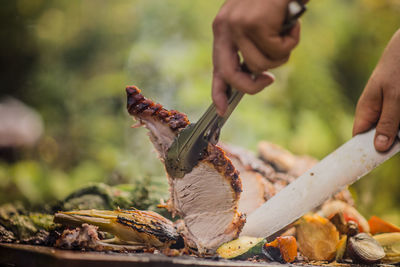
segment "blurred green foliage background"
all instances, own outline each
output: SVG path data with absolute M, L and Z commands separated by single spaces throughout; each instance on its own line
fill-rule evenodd
M 109 184 L 130 183 L 152 177 L 166 183 L 163 168 L 147 138 L 145 129 L 130 129 L 132 121 L 125 109 L 125 86 L 134 84 L 141 88 L 145 95 L 166 106 L 186 113 L 194 122 L 210 103 L 212 30 L 211 23 L 223 1 L 181 0 L 113 0 L 56 1 L 44 0 L 14 0 L 2 5 L 0 9 L 1 97 L 11 95 L 37 110 L 43 118 L 45 126 L 44 135 L 33 149 L 18 150 L 18 160 L 12 162 L 0 161 L 0 203 L 21 200 L 33 206 L 59 199 L 90 182 L 105 182 Z M 267 140 L 279 144 L 295 153 L 311 155 L 320 159 L 350 138 L 355 106 L 360 94 L 391 35 L 399 28 L 400 1 L 352 0 L 317 0 L 309 2 L 309 9 L 303 18 L 301 41 L 287 64 L 273 71 L 277 82 L 256 96 L 246 96 L 223 130 L 221 139 L 256 151 L 258 141 Z M 376 214 L 400 224 L 400 158 L 397 156 L 354 185 L 353 190 L 359 208 L 365 216 Z

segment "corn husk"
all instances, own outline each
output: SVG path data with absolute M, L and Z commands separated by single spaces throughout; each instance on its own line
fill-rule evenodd
M 385 252 L 385 256 L 382 260 L 383 262 L 388 263 L 392 263 L 392 264 L 400 262 L 400 233 L 384 233 L 386 234 L 381 234 L 373 236 L 373 237 L 383 248 Z

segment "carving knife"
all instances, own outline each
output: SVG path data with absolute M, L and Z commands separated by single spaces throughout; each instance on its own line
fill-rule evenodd
M 377 152 L 374 147 L 375 128 L 371 130 L 354 137 L 327 156 L 309 170 L 302 175 L 249 215 L 240 236 L 269 237 L 285 227 L 321 204 L 335 194 L 339 192 L 365 175 L 382 163 L 400 151 L 399 134 L 390 150 L 384 153 Z
M 215 106 L 212 103 L 210 106 L 197 123 L 190 124 L 180 132 L 168 150 L 165 162 L 167 172 L 174 177 L 181 178 L 187 173 L 191 172 L 193 168 L 202 157 L 209 143 L 216 144 L 219 139 L 220 130 L 240 101 L 243 96 L 243 93 L 229 86 L 227 89 L 228 109 L 223 117 L 217 115 Z M 302 0 L 294 0 L 289 3 L 285 20 L 282 26 L 281 35 L 287 34 L 292 28 L 296 24 L 296 20 L 305 12 L 306 8 Z M 242 64 L 242 71 L 250 73 L 245 64 Z

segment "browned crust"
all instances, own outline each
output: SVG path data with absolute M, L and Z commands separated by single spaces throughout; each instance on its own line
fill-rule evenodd
M 235 233 L 234 238 L 237 238 L 239 235 L 243 227 L 246 222 L 246 216 L 243 214 L 239 212 L 236 212 L 237 216 L 235 218 L 232 222 L 230 226 L 225 230 L 225 233 L 229 233 L 231 232 Z
M 213 145 L 209 143 L 205 157 L 203 160 L 213 164 L 216 170 L 224 175 L 224 177 L 228 178 L 232 187 L 235 192 L 235 199 L 238 200 L 242 191 L 242 186 L 241 181 L 239 177 L 239 172 L 236 170 L 231 161 L 226 155 L 224 151 L 220 147 Z
M 129 114 L 134 116 L 143 115 L 148 115 L 156 117 L 161 121 L 169 125 L 170 129 L 174 131 L 174 132 L 184 128 L 190 123 L 186 115 L 175 110 L 170 111 L 163 108 L 161 104 L 156 103 L 151 100 L 146 98 L 141 94 L 141 90 L 134 86 L 126 86 L 127 100 L 127 107 Z

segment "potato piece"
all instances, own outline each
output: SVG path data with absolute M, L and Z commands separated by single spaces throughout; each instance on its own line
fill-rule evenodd
M 300 252 L 306 257 L 310 260 L 322 261 L 320 260 L 329 261 L 335 258 L 337 246 L 339 242 L 339 233 L 334 225 L 327 219 L 315 214 L 316 215 L 305 215 L 300 221 L 296 227 L 297 239 L 299 247 Z

